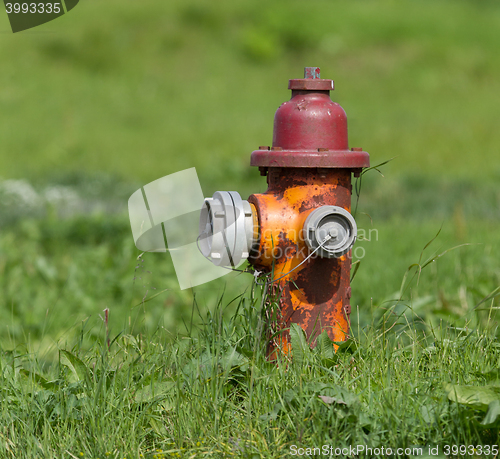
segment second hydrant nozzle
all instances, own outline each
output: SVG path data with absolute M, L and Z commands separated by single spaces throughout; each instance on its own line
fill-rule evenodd
M 357 225 L 352 215 L 340 206 L 322 206 L 309 214 L 304 224 L 304 238 L 307 245 L 311 250 L 317 250 L 318 256 L 329 258 L 340 257 L 348 252 L 354 244 L 357 234 Z M 327 236 L 328 240 L 324 242 Z

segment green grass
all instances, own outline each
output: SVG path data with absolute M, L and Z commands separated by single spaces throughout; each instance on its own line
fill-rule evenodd
M 248 2 L 110 1 L 81 3 L 67 16 L 29 31 L 11 35 L 5 15 L 0 15 L 0 259 L 0 457 L 12 458 L 265 457 L 291 457 L 291 446 L 306 447 L 362 445 L 393 448 L 437 445 L 442 458 L 445 445 L 484 445 L 498 443 L 500 403 L 498 321 L 500 192 L 499 126 L 500 8 L 496 1 L 308 1 L 271 1 L 264 8 Z M 250 275 L 229 275 L 192 290 L 179 291 L 169 254 L 144 254 L 142 263 L 132 239 L 126 211 L 127 197 L 143 184 L 194 165 L 206 196 L 217 190 L 237 190 L 244 197 L 266 189 L 265 181 L 249 163 L 250 151 L 271 141 L 273 112 L 288 97 L 287 79 L 300 77 L 305 65 L 320 65 L 323 77 L 336 80 L 332 98 L 346 108 L 351 146 L 362 146 L 370 153 L 373 165 L 396 158 L 381 168 L 384 178 L 374 171 L 364 176 L 356 216 L 359 228 L 372 232 L 370 240 L 358 240 L 360 263 L 352 284 L 352 343 L 335 354 L 327 340 L 311 352 L 298 331 L 292 331 L 294 357 L 274 365 L 264 359 L 265 338 L 260 334 L 261 300 Z
M 247 280 L 239 286 L 227 281 L 227 293 L 217 299 L 218 293 L 169 291 L 141 305 L 146 283 L 132 286 L 137 253 L 130 240 L 126 221 L 93 218 L 84 219 L 25 221 L 11 229 L 3 239 L 2 293 L 11 305 L 2 318 L 7 334 L 2 338 L 0 390 L 4 401 L 0 411 L 3 441 L 0 457 L 102 457 L 125 458 L 148 457 L 289 457 L 292 445 L 300 447 L 365 445 L 369 447 L 439 447 L 441 452 L 447 444 L 485 445 L 498 443 L 498 405 L 500 401 L 497 300 L 500 272 L 493 249 L 499 239 L 449 250 L 466 240 L 479 241 L 495 232 L 488 228 L 444 226 L 439 235 L 424 249 L 437 232 L 434 223 L 416 227 L 413 222 L 391 219 L 378 228 L 379 239 L 358 243 L 367 250 L 353 283 L 352 342 L 334 354 L 332 344 L 326 339 L 312 352 L 300 332 L 292 330 L 293 357 L 274 364 L 265 360 L 266 339 L 262 334 L 260 293 Z M 175 284 L 172 269 L 161 255 L 145 254 L 144 263 L 150 271 L 148 285 Z M 109 307 L 108 330 L 101 309 Z M 395 237 L 400 230 L 408 239 Z M 219 292 L 225 282 L 219 279 Z
M 225 320 L 221 304 L 206 315 L 196 335 L 188 334 L 171 339 L 161 327 L 148 336 L 128 332 L 108 335 L 103 324 L 95 330 L 82 325 L 78 342 L 69 350 L 59 349 L 58 363 L 48 366 L 42 363 L 43 356 L 28 347 L 2 353 L 1 412 L 3 441 L 0 447 L 3 457 L 111 457 L 115 458 L 210 457 L 289 457 L 293 448 L 333 447 L 338 448 L 360 445 L 372 448 L 438 448 L 442 454 L 447 445 L 495 445 L 499 443 L 500 387 L 498 381 L 499 345 L 489 300 L 483 304 L 489 318 L 482 318 L 471 306 L 458 321 L 440 320 L 435 326 L 419 317 L 410 300 L 403 308 L 403 301 L 387 309 L 380 318 L 381 324 L 373 323 L 356 332 L 356 337 L 334 352 L 333 345 L 324 334 L 315 349 L 311 351 L 300 329 L 291 327 L 293 358 L 284 357 L 276 363 L 266 361 L 258 290 L 239 300 L 238 310 Z M 88 340 L 93 343 L 89 350 L 83 350 Z M 373 453 L 368 457 L 388 457 Z M 478 454 L 473 457 L 494 457 Z

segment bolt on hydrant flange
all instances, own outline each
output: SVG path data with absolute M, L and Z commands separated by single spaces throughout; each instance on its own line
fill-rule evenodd
M 288 352 L 290 323 L 298 323 L 305 332 L 310 343 L 314 346 L 316 337 L 325 329 L 333 342 L 347 340 L 349 329 L 351 248 L 356 238 L 356 224 L 351 214 L 351 172 L 358 176 L 363 168 L 369 167 L 369 155 L 360 148 L 348 148 L 346 115 L 341 106 L 330 99 L 329 92 L 334 89 L 334 81 L 320 78 L 320 68 L 307 67 L 303 79 L 288 80 L 293 97 L 279 107 L 275 115 L 272 147 L 260 147 L 251 154 L 251 165 L 258 167 L 262 175 L 267 175 L 268 190 L 264 193 L 252 195 L 244 202 L 235 191 L 227 194 L 233 197 L 233 213 L 212 210 L 214 200 L 206 199 L 200 222 L 200 232 L 209 236 L 205 252 L 221 253 L 228 265 L 235 266 L 235 260 L 247 259 L 257 270 L 272 273 L 274 292 L 279 300 L 279 310 L 274 315 L 268 355 L 273 358 L 277 349 Z M 219 250 L 209 249 L 216 237 L 213 233 L 217 218 L 223 218 L 226 226 L 220 237 Z

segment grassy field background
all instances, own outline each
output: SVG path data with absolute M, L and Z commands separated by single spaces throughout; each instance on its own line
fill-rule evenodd
M 382 355 L 366 353 L 357 367 L 369 372 L 368 359 L 384 357 L 388 369 L 427 359 L 427 337 L 455 342 L 451 358 L 438 344 L 432 384 L 426 379 L 425 391 L 442 390 L 442 383 L 460 384 L 485 382 L 478 376 L 498 366 L 496 308 L 500 274 L 500 129 L 500 5 L 494 1 L 309 1 L 270 1 L 263 7 L 252 2 L 106 1 L 86 0 L 61 19 L 21 33 L 11 34 L 6 15 L 0 15 L 0 333 L 4 374 L 10 367 L 18 379 L 21 369 L 63 382 L 67 392 L 90 375 L 77 372 L 79 362 L 61 366 L 61 349 L 71 350 L 95 375 L 115 371 L 121 360 L 135 384 L 125 378 L 113 388 L 147 387 L 167 367 L 168 393 L 176 380 L 170 372 L 202 356 L 201 347 L 210 341 L 212 352 L 224 361 L 231 337 L 222 345 L 203 337 L 216 323 L 204 318 L 239 295 L 249 298 L 253 277 L 230 275 L 192 290 L 179 291 L 169 255 L 148 254 L 138 263 L 126 212 L 127 197 L 143 184 L 183 169 L 195 166 L 206 197 L 218 190 L 238 190 L 243 197 L 266 190 L 265 180 L 248 164 L 251 150 L 271 142 L 274 111 L 288 97 L 287 79 L 301 77 L 304 66 L 321 66 L 322 76 L 336 80 L 332 99 L 342 104 L 348 115 L 350 146 L 360 146 L 370 153 L 373 166 L 394 158 L 384 166 L 363 176 L 357 216 L 358 226 L 378 236 L 357 244 L 365 250 L 353 283 L 353 337 L 362 344 L 379 343 L 377 332 L 398 322 L 391 335 L 405 350 L 400 364 L 391 340 L 381 343 Z M 156 443 L 180 456 L 181 447 L 194 451 L 205 416 L 216 416 L 193 408 L 194 400 L 175 394 L 169 401 L 194 412 L 192 420 L 167 416 L 172 425 L 159 427 L 165 420 L 162 410 L 139 416 L 142 401 L 128 408 L 135 422 L 125 416 L 112 419 L 122 426 L 111 439 L 91 443 L 78 430 L 62 448 L 49 433 L 40 447 L 36 435 L 27 440 L 31 457 L 64 457 L 64 450 L 97 458 L 106 452 L 153 455 Z M 336 437 L 326 424 L 306 423 L 292 433 L 292 419 L 278 409 L 259 441 L 252 436 L 264 428 L 243 416 L 232 425 L 223 415 L 216 429 L 206 428 L 206 446 L 198 446 L 201 455 L 244 454 L 232 443 L 238 430 L 248 433 L 252 453 L 279 457 L 292 441 L 313 442 Z M 466 326 L 474 330 L 474 343 L 490 352 L 480 364 L 443 376 L 446 358 L 458 366 L 463 336 L 447 328 Z M 397 434 L 408 444 L 432 437 L 436 445 L 445 440 L 436 433 L 457 414 L 441 399 L 429 408 L 438 422 L 419 438 Z M 335 380 L 370 405 L 370 383 L 353 367 L 348 356 L 344 373 Z M 102 315 L 108 307 L 110 334 L 128 336 L 110 360 L 96 364 L 106 336 Z M 287 377 L 259 363 L 266 376 L 259 390 L 274 387 L 275 393 L 250 402 L 272 412 L 273 396 Z M 323 356 L 314 354 L 297 365 L 297 387 L 313 379 L 329 380 L 331 372 L 303 364 Z M 387 440 L 388 425 L 367 430 L 360 421 L 352 421 L 353 437 Z M 13 380 L 11 398 L 29 412 L 37 401 L 20 396 L 35 393 Z M 222 371 L 223 378 L 255 381 L 254 372 L 240 371 L 232 359 Z M 152 371 L 128 367 L 127 354 L 150 358 Z M 133 424 L 139 433 L 146 424 L 150 430 L 127 445 L 118 439 Z M 467 427 L 470 441 L 495 440 L 493 432 Z M 115 391 L 103 399 L 87 384 L 87 401 L 115 404 Z M 407 390 L 378 367 L 379 385 Z M 294 410 L 309 409 L 304 394 L 318 393 L 311 385 L 293 404 Z M 385 391 L 380 392 L 370 416 L 379 419 Z M 179 361 L 161 364 L 160 355 L 174 353 L 180 345 Z M 253 382 L 241 392 L 230 394 L 236 410 L 238 396 L 247 401 Z M 51 415 L 41 416 L 38 433 L 53 428 Z M 456 441 L 464 441 L 464 425 L 453 427 Z M 130 344 L 140 336 L 151 341 L 147 348 Z M 212 385 L 207 407 L 223 387 Z M 467 340 L 465 355 L 480 362 Z M 0 434 L 10 439 L 22 432 L 13 428 Z M 414 278 L 418 262 L 421 266 L 444 251 Z M 75 418 L 57 418 L 72 431 Z M 236 310 L 237 300 L 225 310 L 228 321 Z M 425 378 L 425 371 L 408 372 L 408 378 Z M 194 337 L 186 349 L 179 334 Z M 88 420 L 84 406 L 79 404 L 79 415 Z M 100 427 L 97 421 L 88 430 L 95 433 Z M 191 329 L 192 316 L 199 328 Z M 4 420 L 13 414 L 3 410 Z

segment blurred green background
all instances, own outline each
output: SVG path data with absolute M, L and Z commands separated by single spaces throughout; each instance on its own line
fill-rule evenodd
M 320 66 L 322 77 L 336 80 L 332 99 L 342 105 L 348 114 L 350 146 L 362 147 L 371 154 L 372 166 L 394 158 L 378 172 L 372 170 L 363 177 L 357 217 L 360 228 L 377 230 L 378 238 L 358 242 L 365 252 L 353 283 L 353 324 L 364 325 L 396 296 L 407 268 L 418 261 L 424 246 L 442 229 L 436 240 L 425 250 L 422 260 L 460 244 L 471 244 L 453 250 L 423 270 L 418 287 L 415 281 L 405 292 L 408 301 L 428 320 L 460 320 L 467 311 L 500 284 L 499 250 L 500 244 L 500 164 L 498 148 L 500 141 L 500 3 L 492 0 L 439 0 L 271 1 L 261 4 L 245 0 L 239 2 L 83 0 L 68 15 L 36 28 L 12 35 L 6 14 L 0 16 L 0 305 L 1 346 L 11 347 L 28 342 L 47 350 L 57 342 L 74 340 L 83 326 L 100 330 L 102 310 L 108 306 L 114 334 L 127 327 L 140 331 L 162 326 L 173 334 L 183 330 L 183 321 L 190 322 L 194 301 L 200 309 L 213 306 L 223 292 L 227 302 L 250 287 L 252 277 L 230 275 L 190 291 L 179 291 L 169 255 L 146 254 L 139 269 L 125 207 L 130 194 L 143 184 L 180 170 L 195 166 L 206 197 L 218 190 L 238 190 L 243 197 L 266 190 L 265 180 L 248 164 L 252 149 L 271 143 L 273 117 L 278 105 L 289 99 L 288 78 L 301 78 L 304 66 Z M 169 290 L 141 304 L 165 288 Z

